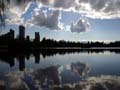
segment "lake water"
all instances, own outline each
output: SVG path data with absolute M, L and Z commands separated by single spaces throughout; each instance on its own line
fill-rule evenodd
M 24 73 L 24 77 L 23 79 L 27 84 L 30 78 L 30 77 L 27 76 L 33 75 L 35 79 L 43 83 L 45 83 L 45 81 L 50 84 L 53 83 L 57 85 L 71 84 L 78 83 L 85 80 L 89 77 L 97 77 L 102 75 L 109 76 L 120 76 L 120 56 L 119 52 L 109 51 L 108 50 L 104 51 L 82 51 L 82 52 L 79 50 L 75 51 L 66 51 L 68 50 L 61 51 L 57 50 L 55 51 L 50 50 L 50 51 L 34 53 L 24 53 L 14 54 L 6 53 L 2 55 L 0 55 L 0 74 L 1 78 L 0 79 L 8 74 L 13 73 Z M 42 85 L 42 89 L 43 88 L 46 86 Z

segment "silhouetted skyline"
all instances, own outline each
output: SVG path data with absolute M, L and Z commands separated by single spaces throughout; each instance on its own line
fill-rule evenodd
M 118 41 L 107 43 L 96 41 L 98 42 L 91 42 L 93 41 L 85 42 L 80 42 L 66 41 L 62 40 L 58 41 L 52 39 L 48 39 L 44 38 L 41 40 L 40 39 L 40 33 L 38 32 L 33 33 L 35 34 L 35 37 L 32 41 L 29 36 L 26 36 L 25 38 L 25 27 L 22 25 L 20 25 L 19 28 L 19 34 L 17 38 L 13 38 L 15 37 L 14 31 L 13 29 L 9 29 L 11 30 L 7 33 L 1 36 L 0 37 L 0 48 L 2 49 L 7 48 L 5 49 L 16 50 L 22 50 L 37 49 L 50 48 L 65 47 L 74 48 L 72 47 L 81 48 L 91 48 L 95 47 L 100 48 L 104 48 L 102 47 L 106 48 L 109 47 L 107 48 L 113 47 L 111 48 L 120 47 L 120 41 Z

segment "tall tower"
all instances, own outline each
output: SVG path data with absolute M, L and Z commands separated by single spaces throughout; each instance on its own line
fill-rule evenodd
M 10 33 L 10 39 L 14 39 L 14 30 L 10 29 L 9 35 Z
M 40 41 L 40 37 L 39 32 L 35 32 L 35 41 Z
M 19 28 L 19 39 L 25 39 L 25 27 L 22 25 L 20 25 Z

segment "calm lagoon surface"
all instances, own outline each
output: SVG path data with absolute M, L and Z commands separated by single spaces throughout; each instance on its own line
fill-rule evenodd
M 94 53 L 82 52 L 67 53 L 61 54 L 58 53 L 49 55 L 46 54 L 45 56 L 41 54 L 35 55 L 31 54 L 27 59 L 25 55 L 22 55 L 17 57 L 13 57 L 7 58 L 7 57 L 3 59 L 0 58 L 0 73 L 3 73 L 23 70 L 28 69 L 35 69 L 33 70 L 40 69 L 44 69 L 51 66 L 59 65 L 63 67 L 65 67 L 72 64 L 73 63 L 79 63 L 77 62 L 83 63 L 89 65 L 90 70 L 89 74 L 90 76 L 103 75 L 115 75 L 119 76 L 120 74 L 120 54 L 112 52 L 107 51 L 107 52 Z
M 74 51 L 68 51 L 70 52 L 64 51 L 65 52 L 59 51 L 55 51 L 55 52 L 51 50 L 50 52 L 47 51 L 43 53 L 44 52 L 34 53 L 27 53 L 15 55 L 8 55 L 8 53 L 4 56 L 1 55 L 0 58 L 0 80 L 4 81 L 8 79 L 9 82 L 9 79 L 7 78 L 13 78 L 17 77 L 17 79 L 20 78 L 29 86 L 30 84 L 31 87 L 34 83 L 35 85 L 35 80 L 39 80 L 38 81 L 43 89 L 44 90 L 47 86 L 44 86 L 45 82 L 46 82 L 48 86 L 50 85 L 58 85 L 73 84 L 81 82 L 86 80 L 90 77 L 97 77 L 95 78 L 102 76 L 109 76 L 114 77 L 112 76 L 119 77 L 120 75 L 120 54 L 115 52 L 106 51 L 98 52 L 91 52 L 87 51 L 83 52 L 79 52 L 79 50 L 72 52 Z M 37 90 L 39 89 L 35 89 L 33 85 L 30 90 Z M 29 81 L 32 81 L 31 85 L 29 82 Z

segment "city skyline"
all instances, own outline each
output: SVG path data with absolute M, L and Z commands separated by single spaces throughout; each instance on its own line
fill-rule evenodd
M 92 49 L 90 48 L 99 49 L 97 48 L 104 50 L 108 49 L 109 47 L 110 51 L 112 49 L 117 49 L 115 48 L 119 49 L 120 45 L 120 41 L 109 42 L 109 43 L 97 41 L 96 42 L 90 41 L 82 42 L 84 41 L 74 42 L 76 41 L 71 41 L 61 40 L 57 41 L 54 39 L 47 38 L 45 37 L 41 39 L 40 33 L 39 32 L 35 32 L 34 35 L 36 36 L 32 39 L 31 40 L 29 35 L 25 36 L 25 32 L 26 30 L 25 26 L 21 25 L 19 25 L 19 34 L 18 34 L 16 38 L 15 36 L 15 31 L 13 29 L 9 29 L 11 30 L 7 33 L 0 36 L 0 48 L 3 50 L 17 50 L 22 51 L 26 50 L 29 51 L 39 49 L 37 50 L 46 49 L 56 48 L 60 49 L 58 48 L 64 49 L 62 48 L 66 49 L 64 48 L 70 49 L 74 49 L 72 48 L 76 49 L 80 48 L 85 49 Z

